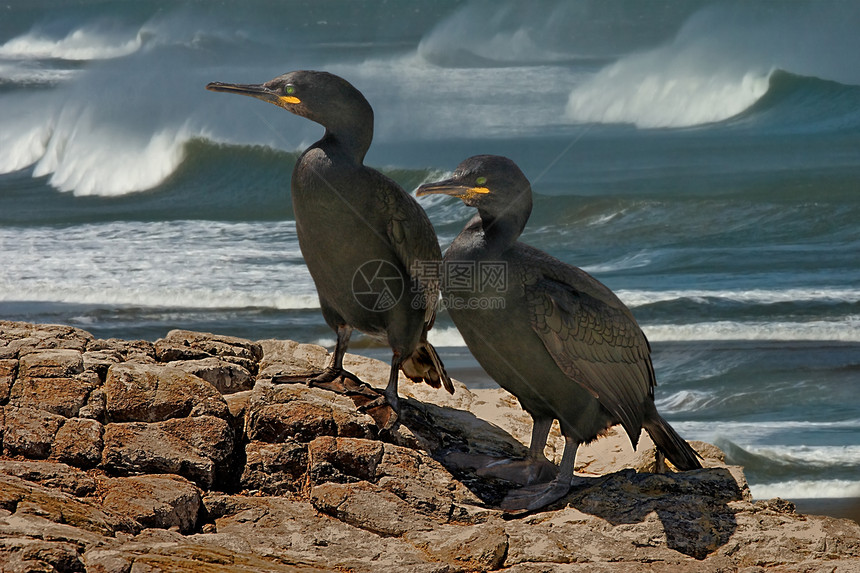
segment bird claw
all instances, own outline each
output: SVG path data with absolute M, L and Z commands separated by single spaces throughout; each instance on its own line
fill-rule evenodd
M 343 369 L 337 369 L 328 367 L 318 375 L 306 380 L 308 387 L 316 387 L 342 394 L 348 394 L 355 393 L 366 394 L 369 386 L 366 384 L 354 374 Z
M 381 430 L 385 431 L 389 431 L 398 423 L 400 410 L 399 405 L 399 400 L 396 398 L 392 401 L 389 396 L 383 394 L 368 402 L 357 407 L 358 411 L 369 415 L 374 418 Z
M 501 509 L 509 513 L 519 513 L 533 511 L 544 507 L 564 497 L 570 490 L 570 484 L 556 479 L 550 482 L 531 485 L 509 491 L 500 505 Z

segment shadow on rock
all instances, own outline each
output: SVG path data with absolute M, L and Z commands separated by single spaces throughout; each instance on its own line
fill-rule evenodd
M 724 468 L 710 468 L 688 472 L 659 474 L 638 473 L 631 469 L 596 478 L 576 477 L 572 485 L 572 492 L 563 502 L 585 513 L 602 518 L 614 525 L 642 523 L 654 512 L 662 524 L 668 547 L 684 554 L 701 560 L 727 543 L 737 528 L 734 511 L 727 503 L 743 499 L 742 491 L 729 471 Z

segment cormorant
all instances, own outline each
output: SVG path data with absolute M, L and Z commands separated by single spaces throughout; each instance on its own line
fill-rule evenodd
M 658 447 L 681 471 L 701 468 L 697 454 L 658 413 L 654 403 L 655 378 L 648 341 L 628 308 L 607 287 L 582 270 L 518 241 L 532 210 L 532 193 L 529 181 L 513 161 L 505 157 L 484 155 L 463 160 L 449 179 L 420 186 L 417 195 L 448 194 L 479 210 L 449 247 L 444 258 L 445 268 L 474 268 L 474 280 L 442 283 L 443 300 L 472 354 L 491 377 L 517 397 L 534 422 L 528 457 L 535 468 L 548 463 L 543 453 L 553 420 L 558 419 L 566 442 L 558 473 L 551 482 L 512 490 L 501 504 L 504 509 L 538 509 L 560 498 L 569 491 L 577 447 L 593 440 L 615 424 L 621 423 L 635 448 L 643 426 Z M 500 280 L 499 269 L 507 275 Z
M 433 226 L 419 204 L 394 181 L 362 163 L 373 137 L 373 110 L 361 92 L 341 77 L 321 71 L 294 71 L 257 85 L 209 83 L 207 90 L 247 95 L 266 101 L 324 126 L 324 136 L 301 154 L 292 173 L 291 194 L 300 248 L 318 292 L 322 313 L 328 325 L 336 331 L 337 341 L 329 366 L 309 383 L 325 384 L 341 377 L 359 380 L 343 368 L 342 361 L 353 328 L 387 342 L 393 350 L 390 374 L 383 398 L 399 412 L 397 388 L 399 369 L 414 381 L 423 380 L 437 389 L 442 383 L 451 394 L 454 388 L 435 349 L 427 340 L 427 333 L 434 323 L 439 291 L 438 281 L 429 273 L 420 272 L 421 265 L 441 262 L 441 253 Z M 364 408 L 382 403 L 382 397 Z

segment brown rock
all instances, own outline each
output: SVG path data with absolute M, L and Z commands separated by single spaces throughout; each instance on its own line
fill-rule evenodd
M 65 421 L 64 417 L 38 409 L 25 407 L 5 406 L 4 411 L 3 450 L 6 455 L 20 455 L 32 459 L 46 459 L 50 454 L 55 435 Z
M 0 403 L 4 403 L 8 400 L 11 387 L 15 379 L 18 368 L 18 359 L 0 359 Z
M 26 376 L 19 376 L 13 385 L 10 394 L 10 404 L 15 406 L 35 408 L 67 417 L 73 417 L 78 415 L 82 407 L 86 404 L 89 395 L 99 384 L 98 376 L 93 373 L 84 373 L 71 377 L 57 377 L 37 378 Z M 76 353 L 79 358 L 81 353 Z
M 254 379 L 245 367 L 219 358 L 212 357 L 203 359 L 171 362 L 171 366 L 192 374 L 208 382 L 222 394 L 229 394 L 252 389 L 254 385 Z
M 408 531 L 426 531 L 434 529 L 434 522 L 424 514 L 420 513 L 399 497 L 368 482 L 358 482 L 349 484 L 327 483 L 313 487 L 311 491 L 311 502 L 318 511 L 331 515 L 352 526 L 385 536 L 402 536 Z
M 52 377 L 61 378 L 69 377 L 84 371 L 82 355 L 80 351 L 68 349 L 52 349 L 50 350 L 38 350 L 21 356 L 19 360 L 19 376 L 26 378 L 48 378 Z
M 308 469 L 308 461 L 307 446 L 289 440 L 283 443 L 268 443 L 256 441 L 248 443 L 245 447 L 246 460 L 240 480 L 240 486 L 247 490 L 258 490 L 269 495 L 282 495 L 286 493 L 302 491 L 304 484 L 304 477 Z
M 88 468 L 94 467 L 100 463 L 102 454 L 104 429 L 101 423 L 94 420 L 79 418 L 67 419 L 58 431 L 53 442 L 51 457 L 60 461 L 77 467 Z
M 289 439 L 301 442 L 308 442 L 322 435 L 372 438 L 376 436 L 378 429 L 372 418 L 357 411 L 352 401 L 347 397 L 316 388 L 308 388 L 301 384 L 288 384 L 273 386 L 258 383 L 251 398 L 246 419 L 246 432 L 249 439 L 271 442 L 279 442 Z
M 116 422 L 138 421 L 151 422 L 192 415 L 213 415 L 226 418 L 229 414 L 226 404 L 218 391 L 209 383 L 182 370 L 158 364 L 121 363 L 110 367 L 108 371 L 104 389 L 106 400 L 106 414 L 109 420 Z
M 54 539 L 76 539 L 75 534 L 69 530 L 78 529 L 83 531 L 76 537 L 87 543 L 98 541 L 99 536 L 112 536 L 119 532 L 135 532 L 139 530 L 138 526 L 132 521 L 99 508 L 87 501 L 83 501 L 65 493 L 28 482 L 16 477 L 0 474 L 0 508 L 7 510 L 11 515 L 0 518 L 0 534 L 13 532 L 20 536 L 40 537 L 43 532 L 45 538 L 49 538 L 49 531 L 45 531 L 47 524 L 52 524 L 54 532 L 66 531 L 65 535 L 56 535 Z
M 271 378 L 277 376 L 299 376 L 321 371 L 321 366 L 327 362 L 328 353 L 324 347 L 312 344 L 304 344 L 289 340 L 278 340 L 268 339 L 259 342 L 263 353 L 259 368 L 259 378 Z
M 320 484 L 325 482 L 348 483 L 360 481 L 375 481 L 377 476 L 376 470 L 383 457 L 384 449 L 383 443 L 373 440 L 350 438 L 318 437 L 308 444 L 308 456 L 309 462 L 308 473 L 312 484 Z
M 30 482 L 37 483 L 47 488 L 53 488 L 78 497 L 82 497 L 92 494 L 96 488 L 96 482 L 94 478 L 82 471 L 62 463 L 43 461 L 15 460 L 0 460 L 0 473 L 20 478 Z
M 259 362 L 262 356 L 262 349 L 259 344 L 241 338 L 182 330 L 172 330 L 163 339 L 159 339 L 155 344 L 156 355 L 159 361 L 166 362 L 177 360 L 195 360 L 214 356 L 236 358 L 242 359 L 246 364 Z
M 228 479 L 231 468 L 229 462 L 233 455 L 234 441 L 232 428 L 223 419 L 208 416 L 173 419 L 155 423 L 138 422 L 109 424 L 105 427 L 102 466 L 107 471 L 121 475 L 130 475 L 146 473 L 165 473 L 181 475 L 208 489 L 218 482 Z
M 102 506 L 117 514 L 123 515 L 140 523 L 142 526 L 167 529 L 176 528 L 182 533 L 188 533 L 195 530 L 202 505 L 201 492 L 196 486 L 184 478 L 173 475 L 145 475 L 136 477 L 105 479 L 101 483 L 103 493 Z
M 90 333 L 73 327 L 61 325 L 43 325 L 20 322 L 0 321 L 0 359 L 15 358 L 38 350 L 59 348 L 76 350 L 82 352 L 93 338 Z
M 442 525 L 429 532 L 407 532 L 405 538 L 411 543 L 437 560 L 450 564 L 463 571 L 489 571 L 499 569 L 504 563 L 508 548 L 508 539 L 503 523 L 497 522 L 475 525 Z

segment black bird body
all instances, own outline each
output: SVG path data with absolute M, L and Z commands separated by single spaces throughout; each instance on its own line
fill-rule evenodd
M 323 315 L 332 329 L 344 324 L 387 342 L 397 351 L 407 356 L 418 344 L 428 317 L 425 308 L 412 309 L 411 284 L 405 284 L 396 305 L 382 305 L 371 312 L 355 298 L 354 278 L 360 267 L 368 262 L 383 261 L 395 268 L 404 281 L 410 281 L 410 267 L 415 260 L 440 260 L 441 256 L 431 224 L 420 206 L 393 181 L 380 173 L 348 158 L 338 148 L 324 139 L 303 153 L 296 165 L 292 179 L 292 198 L 299 242 L 307 265 L 317 287 Z
M 373 110 L 362 94 L 344 79 L 327 72 L 295 71 L 258 85 L 210 83 L 206 89 L 253 96 L 325 126 L 325 135 L 302 154 L 294 167 L 291 183 L 292 200 L 300 248 L 317 290 L 324 319 L 337 332 L 337 342 L 330 365 L 310 383 L 326 383 L 342 376 L 355 377 L 343 370 L 342 361 L 353 328 L 387 342 L 393 350 L 392 367 L 384 398 L 397 410 L 397 382 L 399 369 L 414 381 L 423 380 L 435 388 L 443 384 L 450 393 L 454 388 L 434 348 L 427 341 L 427 332 L 434 322 L 439 289 L 439 283 L 413 276 L 415 262 L 440 262 L 441 253 L 433 227 L 423 210 L 397 183 L 363 163 L 373 137 Z M 374 300 L 375 293 L 387 298 Z
M 445 265 L 502 265 L 508 279 L 490 289 L 480 280 L 443 286 L 443 295 L 451 316 L 473 355 L 492 378 L 517 397 L 534 422 L 529 456 L 536 462 L 545 462 L 543 451 L 552 421 L 557 419 L 567 442 L 558 475 L 554 482 L 513 491 L 503 505 L 509 509 L 536 509 L 563 496 L 569 489 L 577 445 L 590 442 L 616 423 L 623 426 L 635 448 L 643 426 L 661 449 L 680 470 L 700 468 L 697 455 L 657 412 L 654 402 L 655 379 L 648 342 L 629 309 L 604 285 L 584 271 L 518 241 L 531 212 L 531 190 L 528 180 L 511 160 L 496 156 L 475 156 L 461 163 L 449 180 L 421 185 L 418 194 L 445 193 L 459 198 L 479 210 L 449 247 L 444 257 Z

